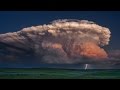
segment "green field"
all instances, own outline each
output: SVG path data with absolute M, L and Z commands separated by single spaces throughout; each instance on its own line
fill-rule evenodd
M 76 69 L 58 69 L 42 68 L 34 68 L 32 69 L 0 69 L 0 79 L 120 79 L 120 70 L 82 70 L 78 69 L 80 70 Z

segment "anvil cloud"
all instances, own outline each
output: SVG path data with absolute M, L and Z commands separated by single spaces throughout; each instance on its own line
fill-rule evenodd
M 21 57 L 21 55 L 29 55 L 33 57 L 38 61 L 42 63 L 85 63 L 95 61 L 100 61 L 104 60 L 108 58 L 108 56 L 106 52 L 102 47 L 109 44 L 110 39 L 110 35 L 111 33 L 109 29 L 105 27 L 99 25 L 91 21 L 85 20 L 84 20 L 65 19 L 61 20 L 56 20 L 47 25 L 46 24 L 37 26 L 35 26 L 24 28 L 21 30 L 17 32 L 8 33 L 2 34 L 0 34 L 0 44 L 4 46 L 6 51 L 10 52 L 10 57 L 15 59 Z M 2 61 L 4 58 L 3 56 Z

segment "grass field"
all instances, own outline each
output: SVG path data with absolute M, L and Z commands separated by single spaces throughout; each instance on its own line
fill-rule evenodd
M 120 70 L 86 70 L 70 69 L 58 69 L 42 68 L 34 68 L 32 69 L 0 69 L 0 79 L 120 79 Z

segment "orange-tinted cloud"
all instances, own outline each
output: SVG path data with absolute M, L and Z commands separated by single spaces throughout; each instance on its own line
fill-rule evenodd
M 90 60 L 93 59 L 98 59 L 102 60 L 107 58 L 107 54 L 103 48 L 101 48 L 105 45 L 108 45 L 110 40 L 110 35 L 111 33 L 108 28 L 98 25 L 95 23 L 90 21 L 84 20 L 73 20 L 65 19 L 61 20 L 56 20 L 51 23 L 52 24 L 35 26 L 25 28 L 17 32 L 2 34 L 0 34 L 0 43 L 5 43 L 6 47 L 14 48 L 7 51 L 11 52 L 20 51 L 20 53 L 26 52 L 23 55 L 26 53 L 28 54 L 31 53 L 39 60 L 45 63 L 78 63 L 82 61 L 83 62 L 82 58 L 89 58 Z

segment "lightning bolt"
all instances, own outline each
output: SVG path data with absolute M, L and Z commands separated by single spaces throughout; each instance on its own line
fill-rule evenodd
M 85 64 L 85 71 L 88 67 L 88 64 Z

